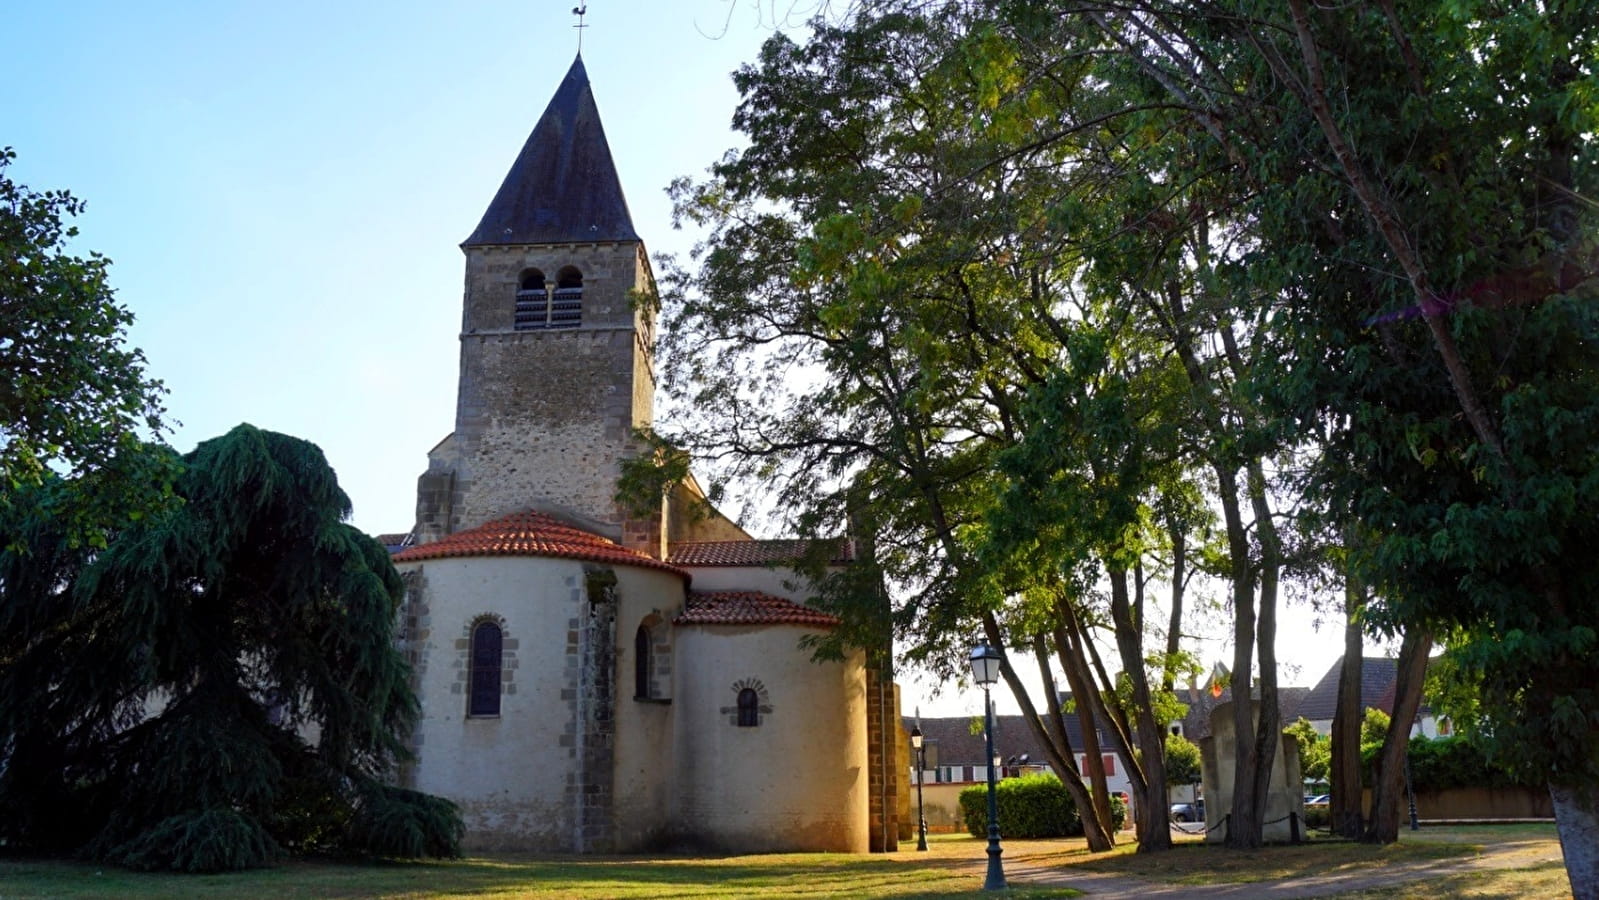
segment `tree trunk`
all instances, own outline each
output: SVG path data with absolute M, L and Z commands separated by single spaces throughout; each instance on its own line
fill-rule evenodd
M 1128 761 L 1127 768 L 1142 770 L 1143 783 L 1134 795 L 1139 811 L 1137 816 L 1139 853 L 1168 849 L 1172 846 L 1167 798 L 1164 752 L 1164 726 L 1155 720 L 1142 651 L 1142 632 L 1134 620 L 1127 582 L 1127 570 L 1110 571 L 1112 617 L 1115 624 L 1115 636 L 1125 675 L 1132 686 L 1132 707 L 1141 759 Z
M 1283 738 L 1278 692 L 1275 646 L 1277 589 L 1281 558 L 1280 546 L 1266 491 L 1266 484 L 1262 465 L 1257 458 L 1248 465 L 1248 488 L 1260 551 L 1259 570 L 1259 612 L 1256 631 L 1260 676 L 1260 710 L 1256 743 L 1256 759 L 1254 809 L 1256 821 L 1264 825 L 1274 761 Z M 1230 346 L 1230 331 L 1224 335 Z
M 1045 741 L 1044 745 L 1052 756 L 1060 756 L 1060 762 L 1051 761 L 1065 782 L 1068 771 L 1080 786 L 1083 782 L 1082 776 L 1076 765 L 1074 750 L 1067 736 L 1063 712 L 1050 668 L 1047 644 L 1043 633 L 1038 633 L 1033 638 L 1034 652 L 1047 693 L 1046 704 L 1050 717 L 1049 722 L 1058 745 L 1058 752 Z M 1089 852 L 1107 851 L 1115 845 L 1115 832 L 1107 804 L 1101 812 L 1101 799 L 1098 795 L 1103 789 L 1103 772 L 1101 766 L 1101 787 L 1089 793 L 1089 804 L 1078 804 Z M 1084 742 L 1093 742 L 1092 727 L 1084 731 Z M 1074 802 L 1078 802 L 1077 794 L 1073 792 Z
M 1346 566 L 1346 604 L 1345 649 L 1340 672 L 1337 703 L 1331 733 L 1331 827 L 1335 833 L 1351 839 L 1360 839 L 1364 824 L 1361 782 L 1360 735 L 1363 716 L 1362 689 L 1363 643 L 1360 614 L 1365 602 L 1365 587 L 1352 572 L 1352 567 Z
M 1107 830 L 1114 833 L 1114 821 L 1109 800 L 1108 786 L 1098 734 L 1098 723 L 1105 717 L 1097 711 L 1092 680 L 1088 673 L 1088 665 L 1069 637 L 1067 624 L 1061 619 L 1061 609 L 1067 600 L 1057 599 L 1057 619 L 1054 630 L 1057 653 L 1074 699 L 1081 732 L 1083 736 L 1084 773 L 1088 778 L 1095 814 Z
M 1163 668 L 1162 687 L 1166 693 L 1174 692 L 1176 675 L 1175 660 L 1180 648 L 1181 626 L 1185 595 L 1187 572 L 1187 557 L 1186 536 L 1176 516 L 1172 515 L 1168 521 L 1168 531 L 1172 544 L 1172 560 L 1170 613 L 1165 651 L 1165 664 Z
M 1549 789 L 1555 813 L 1568 879 L 1574 900 L 1599 900 L 1599 787 L 1592 785 L 1560 785 L 1550 784 Z
M 1364 837 L 1367 842 L 1387 844 L 1397 841 L 1400 821 L 1405 803 L 1405 759 L 1408 752 L 1410 732 L 1419 709 L 1423 683 L 1432 641 L 1431 632 L 1418 630 L 1407 634 L 1402 642 L 1397 667 L 1394 707 L 1388 731 L 1379 757 L 1377 771 L 1374 778 L 1371 823 Z
M 1001 673 L 1022 710 L 1023 718 L 1032 731 L 1034 736 L 1052 755 L 1051 763 L 1061 771 L 1069 773 L 1075 769 L 1075 764 L 1069 764 L 1051 740 L 1031 700 L 1011 663 L 1001 631 L 992 613 L 985 613 L 983 619 L 985 634 L 990 644 L 1000 652 Z M 1088 809 L 1092 803 L 1080 778 L 1063 778 L 1062 782 L 1080 809 Z M 1102 830 L 1098 837 L 1105 843 L 1097 850 L 1104 851 L 1111 849 L 1108 836 Z M 1085 819 L 1085 835 L 1089 832 L 1089 822 Z
M 1234 610 L 1234 653 L 1232 679 L 1233 717 L 1236 748 L 1233 795 L 1226 832 L 1225 846 L 1235 849 L 1253 849 L 1263 845 L 1262 822 L 1256 811 L 1256 771 L 1259 765 L 1250 675 L 1253 662 L 1255 631 L 1255 608 L 1248 538 L 1239 506 L 1239 494 L 1235 471 L 1218 463 L 1214 468 L 1218 481 L 1218 493 L 1223 509 L 1229 550 Z

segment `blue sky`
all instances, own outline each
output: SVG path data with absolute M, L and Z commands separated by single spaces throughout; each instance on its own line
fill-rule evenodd
M 354 502 L 354 523 L 370 532 L 407 531 L 413 518 L 415 479 L 426 467 L 426 452 L 452 429 L 463 268 L 458 244 L 471 232 L 577 51 L 572 2 L 312 2 L 138 4 L 64 1 L 15 4 L 0 34 L 0 143 L 18 150 L 11 177 L 36 189 L 68 188 L 88 203 L 73 250 L 107 254 L 119 299 L 138 316 L 130 336 L 168 388 L 174 445 L 182 451 L 243 421 L 308 439 L 322 447 Z M 698 174 L 738 141 L 727 127 L 738 98 L 728 76 L 773 33 L 772 5 L 756 0 L 596 0 L 589 6 L 582 53 L 637 229 L 652 253 L 686 253 L 695 236 L 672 230 L 664 188 L 675 176 Z M 1341 651 L 1336 632 L 1312 633 L 1307 612 L 1289 614 L 1279 644 L 1286 683 L 1312 684 Z M 981 710 L 973 694 L 934 703 L 913 683 L 903 702 L 934 714 Z M 1221 639 L 1203 644 L 1207 661 L 1230 651 Z
M 36 189 L 68 188 L 89 204 L 74 251 L 98 250 L 113 259 L 112 284 L 138 318 L 130 336 L 167 387 L 180 451 L 244 421 L 312 440 L 323 448 L 354 503 L 354 524 L 373 532 L 408 530 L 427 450 L 452 429 L 463 265 L 458 243 L 469 234 L 577 52 L 572 2 L 165 4 L 153 11 L 114 2 L 39 3 L 8 11 L 0 43 L 0 142 L 18 150 L 12 177 Z M 693 236 L 672 230 L 664 188 L 674 176 L 699 173 L 737 141 L 727 126 L 738 98 L 728 75 L 772 33 L 770 11 L 716 0 L 597 2 L 590 4 L 582 52 L 637 228 L 652 253 L 687 251 Z

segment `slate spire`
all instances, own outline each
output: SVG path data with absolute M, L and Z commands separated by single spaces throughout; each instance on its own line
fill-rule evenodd
M 520 152 L 478 226 L 462 246 L 640 240 L 633 226 L 593 96 L 589 80 L 579 53 Z

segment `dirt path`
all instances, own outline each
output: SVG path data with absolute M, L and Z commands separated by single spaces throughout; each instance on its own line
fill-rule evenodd
M 1076 887 L 1093 900 L 1164 900 L 1170 898 L 1194 900 L 1302 900 L 1479 870 L 1524 868 L 1562 859 L 1558 840 L 1517 841 L 1485 848 L 1481 854 L 1469 857 L 1396 863 L 1382 867 L 1285 880 L 1196 886 L 1161 883 L 1118 874 L 1092 872 L 1075 867 L 1044 866 L 1022 862 L 1006 862 L 1006 879 L 1013 885 Z M 976 867 L 980 877 L 983 868 Z

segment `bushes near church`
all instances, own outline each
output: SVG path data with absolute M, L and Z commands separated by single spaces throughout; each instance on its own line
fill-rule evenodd
M 1000 830 L 1003 837 L 1021 839 L 1078 836 L 1084 834 L 1080 815 L 1069 793 L 1056 775 L 1045 773 L 1005 779 L 997 783 L 996 800 Z M 959 803 L 968 832 L 975 837 L 987 837 L 987 785 L 978 785 L 964 789 L 959 796 Z M 1119 831 L 1126 818 L 1126 807 L 1119 797 L 1111 797 L 1114 828 Z

